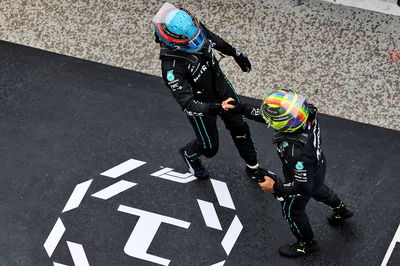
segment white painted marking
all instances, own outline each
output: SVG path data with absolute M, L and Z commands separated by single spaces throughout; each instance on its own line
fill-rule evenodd
M 153 176 L 161 178 L 175 182 L 180 183 L 188 183 L 194 180 L 196 180 L 196 177 L 189 173 L 182 174 L 182 173 L 175 172 L 172 168 L 164 168 L 150 175 Z
M 211 265 L 212 266 L 223 266 L 225 262 L 225 261 L 225 260 L 218 263 Z
M 166 223 L 187 229 L 190 227 L 190 223 L 170 217 L 126 206 L 120 204 L 118 211 L 124 212 L 130 214 L 140 217 L 133 230 L 124 248 L 124 252 L 129 256 L 148 261 L 162 265 L 169 265 L 170 260 L 157 256 L 146 253 L 159 228 L 162 223 Z
M 67 241 L 67 244 L 69 249 L 75 266 L 89 266 L 89 262 L 88 261 L 84 250 L 82 245 L 77 243 Z
M 218 200 L 220 206 L 228 208 L 235 210 L 235 207 L 231 196 L 228 188 L 225 182 L 219 181 L 220 180 L 211 179 L 211 182 Z
M 396 244 L 396 242 L 400 242 L 400 225 L 399 225 L 396 232 L 394 237 L 393 238 L 391 242 L 384 258 L 382 262 L 381 266 L 386 266 L 388 262 Z
M 141 161 L 133 159 L 130 159 L 126 161 L 100 174 L 111 178 L 116 178 L 133 170 L 134 169 L 139 167 L 146 163 L 146 162 Z
M 44 244 L 44 247 L 49 257 L 50 258 L 62 237 L 66 229 L 60 218 L 58 218 L 54 226 Z
M 73 209 L 78 208 L 88 189 L 93 179 L 91 179 L 89 180 L 81 183 L 75 186 L 74 190 L 71 195 L 64 208 L 62 212 L 63 213 L 64 213 Z
M 378 12 L 400 16 L 400 7 L 397 5 L 395 0 L 390 1 L 386 0 L 323 0 L 325 1 L 343 5 L 355 7 Z
M 128 189 L 138 184 L 124 180 L 122 180 L 109 186 L 91 195 L 93 197 L 99 198 L 105 200 L 107 200 Z
M 221 243 L 227 255 L 229 255 L 241 232 L 243 228 L 243 227 L 237 216 L 238 215 L 236 215 L 231 224 Z
M 165 174 L 158 177 L 175 182 L 180 183 L 188 183 L 194 180 L 196 180 L 196 177 L 195 177 L 191 175 L 191 177 L 185 179 L 179 178 L 173 176 L 167 175 L 169 174 Z
M 67 265 L 55 262 L 53 262 L 53 266 L 67 266 Z
M 220 222 L 213 204 L 210 202 L 205 201 L 197 199 L 198 203 L 205 222 L 206 226 L 209 227 L 219 230 L 223 230 L 222 229 Z
M 190 177 L 193 175 L 190 173 L 184 173 L 184 174 L 173 171 L 169 172 L 168 171 L 168 175 L 169 175 L 180 178 L 185 179 Z
M 168 167 L 164 168 L 150 175 L 153 176 L 158 177 L 169 172 L 173 170 L 172 168 L 166 168 Z
M 161 217 L 163 222 L 175 225 L 183 228 L 188 229 L 190 225 L 190 223 L 177 219 L 171 217 L 165 216 L 150 212 L 142 210 L 127 206 L 123 205 L 119 205 L 118 211 L 138 216 L 150 216 Z

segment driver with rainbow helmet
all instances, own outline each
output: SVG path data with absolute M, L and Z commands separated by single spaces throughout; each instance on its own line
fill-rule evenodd
M 263 191 L 273 193 L 275 197 L 281 201 L 282 207 L 282 214 L 289 224 L 292 232 L 297 239 L 295 242 L 280 247 L 279 252 L 282 256 L 294 257 L 314 252 L 319 249 L 305 210 L 310 198 L 320 201 L 329 206 L 333 212 L 328 218 L 328 222 L 333 225 L 338 225 L 354 214 L 346 207 L 333 190 L 324 184 L 326 167 L 326 160 L 321 147 L 321 136 L 319 123 L 317 117 L 317 108 L 306 101 L 305 97 L 292 90 L 281 89 L 267 95 L 259 108 L 243 103 L 230 103 L 237 106 L 232 111 L 243 113 L 248 118 L 265 123 L 275 130 L 272 141 L 277 147 L 278 154 L 282 163 L 282 169 L 285 179 L 284 183 L 273 173 L 268 171 L 265 177 L 257 181 Z

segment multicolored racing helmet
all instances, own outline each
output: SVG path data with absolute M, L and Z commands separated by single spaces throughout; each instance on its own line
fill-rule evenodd
M 304 96 L 298 94 L 297 92 L 290 90 L 281 89 L 271 93 L 267 95 L 261 106 L 261 113 L 267 124 L 276 130 L 282 132 L 291 133 L 297 130 L 302 127 L 307 120 L 309 113 L 308 109 L 308 105 Z
M 161 8 L 155 16 L 152 21 L 155 29 L 155 33 L 161 42 L 166 46 L 175 50 L 186 52 L 196 52 L 202 49 L 206 41 L 206 37 L 204 32 L 195 16 L 185 9 L 180 7 L 176 7 L 170 3 L 166 2 Z

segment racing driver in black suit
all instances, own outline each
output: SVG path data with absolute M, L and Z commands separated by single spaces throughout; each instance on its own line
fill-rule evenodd
M 311 253 L 319 249 L 305 210 L 310 198 L 320 201 L 329 206 L 333 212 L 328 218 L 328 222 L 333 225 L 341 224 L 346 219 L 354 215 L 344 204 L 333 190 L 324 184 L 326 167 L 326 160 L 322 150 L 320 128 L 317 117 L 317 108 L 307 102 L 304 97 L 291 90 L 279 90 L 267 95 L 261 106 L 261 110 L 248 104 L 230 102 L 230 105 L 237 105 L 231 111 L 243 114 L 250 119 L 267 124 L 275 130 L 272 141 L 276 146 L 282 165 L 282 169 L 285 179 L 284 183 L 272 172 L 267 171 L 264 177 L 256 180 L 262 189 L 266 192 L 273 193 L 275 197 L 282 202 L 282 214 L 289 224 L 291 230 L 298 241 L 283 246 L 278 250 L 282 256 L 294 257 Z
M 249 128 L 243 115 L 226 112 L 227 109 L 234 107 L 227 102 L 240 102 L 239 98 L 231 84 L 220 68 L 212 49 L 215 49 L 227 56 L 232 56 L 243 71 L 248 73 L 251 69 L 251 65 L 246 55 L 237 51 L 234 47 L 209 30 L 191 14 L 188 10 L 165 3 L 153 19 L 156 40 L 160 45 L 160 56 L 163 79 L 182 109 L 186 114 L 196 135 L 195 139 L 179 150 L 191 173 L 199 179 L 209 178 L 209 174 L 203 166 L 199 157 L 203 155 L 209 158 L 216 154 L 219 146 L 218 131 L 216 123 L 218 114 L 222 119 L 226 127 L 230 132 L 231 136 L 241 156 L 247 164 L 246 169 L 247 174 L 252 178 L 262 177 L 264 169 L 259 166 L 255 147 L 251 138 Z

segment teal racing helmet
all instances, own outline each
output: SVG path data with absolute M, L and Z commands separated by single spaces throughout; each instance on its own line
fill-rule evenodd
M 201 50 L 204 46 L 206 39 L 205 33 L 196 17 L 186 9 L 180 7 L 176 7 L 169 3 L 164 3 L 164 4 L 152 20 L 154 27 L 156 36 L 164 46 L 168 47 L 175 50 L 192 53 Z

